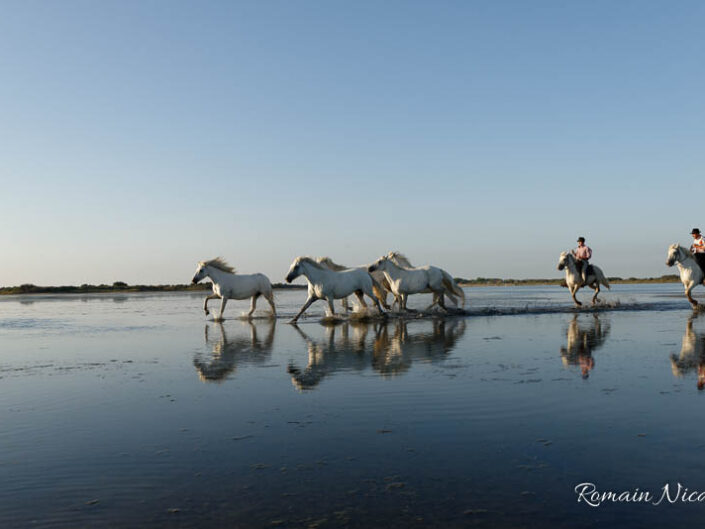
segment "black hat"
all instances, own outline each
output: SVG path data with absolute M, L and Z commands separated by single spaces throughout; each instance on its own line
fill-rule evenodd
M 700 234 L 700 230 L 697 228 L 693 228 L 691 232 L 691 236 L 693 234 Z
M 581 236 L 582 237 L 578 237 L 577 241 L 580 242 L 585 242 L 585 238 Z

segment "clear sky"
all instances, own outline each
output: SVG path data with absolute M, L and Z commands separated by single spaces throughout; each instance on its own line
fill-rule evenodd
M 346 265 L 365 264 L 393 248 L 405 252 L 414 264 L 437 264 L 462 277 L 558 277 L 557 256 L 583 234 L 607 275 L 638 276 L 676 273 L 664 265 L 667 244 L 688 243 L 692 226 L 705 227 L 705 1 L 262 1 L 18 1 L 0 3 L 0 180 L 3 198 L 0 210 L 1 285 L 188 282 L 199 260 L 221 255 L 243 272 L 261 271 L 280 282 L 295 255 L 327 255 Z

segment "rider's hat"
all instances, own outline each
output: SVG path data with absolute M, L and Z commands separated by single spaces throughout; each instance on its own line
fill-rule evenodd
M 582 237 L 578 237 L 577 241 L 580 242 L 585 242 L 585 238 L 581 236 Z
M 700 234 L 700 230 L 697 228 L 693 228 L 691 232 L 691 236 L 693 234 L 698 234 L 698 235 Z

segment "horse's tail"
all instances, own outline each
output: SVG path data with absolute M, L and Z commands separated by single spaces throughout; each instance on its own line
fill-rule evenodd
M 598 283 L 604 285 L 607 289 L 611 289 L 607 279 L 601 269 L 597 267 L 593 266 L 597 271 L 596 276 L 597 274 Z
M 445 288 L 455 295 L 461 298 L 461 307 L 465 307 L 465 295 L 463 290 L 457 284 L 453 278 L 449 273 L 444 270 L 441 270 L 443 277 L 443 281 Z
M 276 317 L 276 304 L 273 285 L 267 276 L 263 274 L 261 274 L 263 277 L 262 285 L 260 293 L 269 301 L 272 311 L 272 315 Z

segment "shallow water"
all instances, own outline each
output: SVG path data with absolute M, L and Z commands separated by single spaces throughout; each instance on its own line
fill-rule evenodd
M 607 310 L 596 313 L 572 311 L 567 291 L 558 287 L 475 288 L 466 290 L 471 316 L 322 326 L 323 303 L 316 304 L 298 327 L 285 324 L 304 301 L 305 291 L 278 291 L 279 320 L 258 319 L 251 323 L 235 319 L 248 308 L 246 302 L 229 302 L 223 324 L 203 319 L 202 294 L 163 294 L 7 297 L 0 299 L 0 527 L 375 527 L 533 527 L 662 526 L 701 521 L 704 503 L 607 503 L 594 508 L 576 500 L 575 485 L 592 481 L 600 491 L 649 490 L 658 498 L 665 484 L 705 491 L 701 460 L 705 449 L 705 431 L 700 422 L 705 396 L 698 388 L 699 371 L 705 381 L 705 315 L 693 315 L 678 285 L 616 285 L 604 298 Z M 499 308 L 517 314 L 484 316 L 482 310 Z M 429 299 L 419 296 L 413 306 L 423 307 Z

